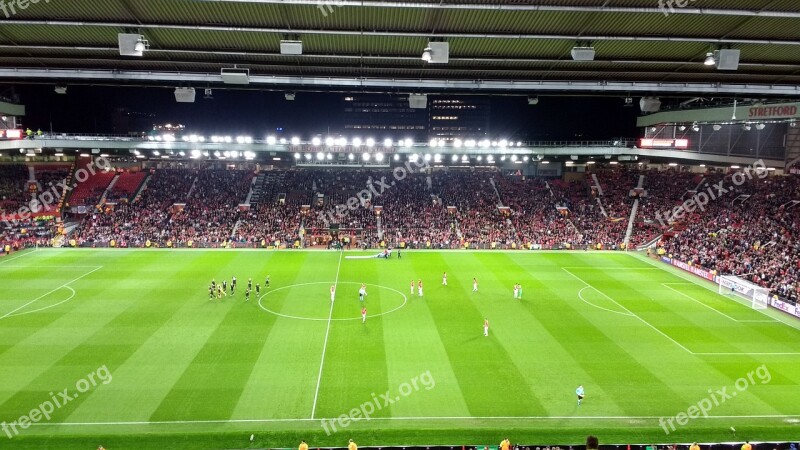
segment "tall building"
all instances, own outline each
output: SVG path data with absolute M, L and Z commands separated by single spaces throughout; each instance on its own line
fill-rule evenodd
M 428 96 L 429 132 L 430 137 L 442 138 L 450 140 L 456 137 L 478 139 L 488 136 L 490 132 L 490 98 L 481 96 Z
M 342 132 L 349 135 L 373 136 L 375 138 L 388 137 L 400 139 L 407 137 L 420 140 L 427 138 L 427 126 L 428 116 L 426 109 L 410 109 L 408 95 L 365 94 L 356 94 L 343 97 L 343 103 Z

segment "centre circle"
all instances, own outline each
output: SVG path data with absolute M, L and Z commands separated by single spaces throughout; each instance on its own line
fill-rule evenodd
M 300 320 L 321 321 L 338 321 L 361 320 L 360 311 L 362 303 L 357 299 L 358 289 L 362 283 L 358 282 L 311 282 L 288 285 L 270 289 L 258 298 L 258 303 L 261 309 L 276 316 Z M 270 296 L 285 290 L 295 288 L 300 288 L 300 294 L 293 298 L 283 298 L 279 306 L 284 307 L 285 302 L 296 301 L 306 302 L 311 301 L 321 306 L 320 311 L 326 317 L 310 317 L 311 314 L 289 314 L 278 311 L 278 307 L 270 303 Z M 369 311 L 374 301 L 370 297 L 370 290 L 376 290 L 380 292 L 386 291 L 390 294 L 389 301 L 382 299 L 381 304 L 390 303 L 392 299 L 397 298 L 397 306 L 390 305 L 387 310 L 376 313 L 368 313 L 368 318 L 383 316 L 397 311 L 405 306 L 407 302 L 407 296 L 403 293 L 396 289 L 367 283 L 367 296 L 364 304 Z M 342 301 L 353 307 L 354 317 L 327 317 L 332 314 L 331 307 L 329 286 L 337 285 L 334 305 Z M 355 285 L 355 288 L 350 289 L 349 285 Z M 309 307 L 308 303 L 300 306 Z M 306 295 L 307 290 L 312 295 Z M 345 290 L 343 286 L 349 286 Z M 315 288 L 306 287 L 319 286 Z

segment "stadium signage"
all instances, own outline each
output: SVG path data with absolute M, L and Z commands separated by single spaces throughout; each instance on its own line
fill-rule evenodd
M 21 139 L 22 137 L 22 130 L 18 129 L 0 129 L 0 138 L 5 139 Z
M 662 257 L 661 260 L 666 263 L 670 264 L 683 270 L 713 282 L 715 281 L 715 275 L 708 271 L 699 267 L 693 266 L 681 261 L 674 259 L 666 257 Z
M 671 148 L 684 149 L 688 148 L 688 139 L 664 139 L 642 138 L 640 141 L 640 148 Z
M 800 310 L 795 306 L 781 300 L 777 298 L 772 298 L 769 303 L 772 306 L 782 311 L 792 315 L 796 317 L 800 318 Z
M 780 118 L 793 117 L 797 116 L 798 108 L 796 104 L 789 105 L 778 105 L 770 106 L 752 107 L 748 109 L 748 118 Z

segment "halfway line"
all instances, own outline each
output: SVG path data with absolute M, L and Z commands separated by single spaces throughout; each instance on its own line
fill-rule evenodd
M 323 370 L 330 328 L 332 321 L 332 315 L 335 301 L 331 301 L 331 303 L 324 342 L 318 377 L 312 409 L 311 420 L 315 417 L 316 408 Z M 335 295 L 341 266 L 343 252 L 341 250 L 334 284 L 334 299 Z

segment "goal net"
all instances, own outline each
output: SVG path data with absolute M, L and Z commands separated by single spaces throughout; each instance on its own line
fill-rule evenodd
M 718 277 L 719 289 L 719 293 L 722 295 L 741 297 L 751 303 L 753 309 L 766 309 L 768 306 L 769 290 L 750 282 L 735 276 L 729 275 L 723 275 Z

